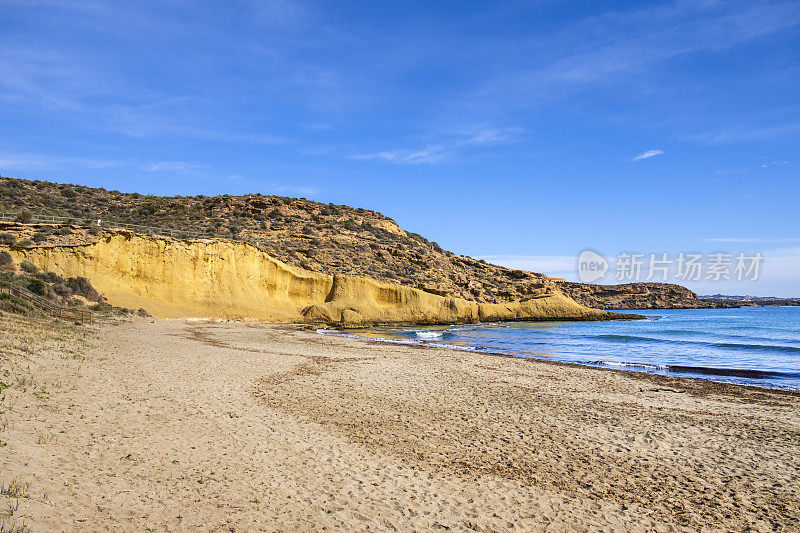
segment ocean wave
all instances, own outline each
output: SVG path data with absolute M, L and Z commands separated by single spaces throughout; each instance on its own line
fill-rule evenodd
M 336 336 L 350 338 L 368 338 L 358 335 L 349 333 L 345 333 L 335 329 L 327 328 L 320 328 L 315 331 L 319 334 Z
M 446 332 L 444 331 L 419 330 L 418 330 L 414 330 L 413 333 L 418 337 L 422 339 L 436 339 L 443 338 Z
M 695 340 L 669 339 L 631 335 L 607 334 L 590 337 L 604 340 L 624 342 L 634 342 L 657 343 L 687 345 L 713 347 L 723 349 L 772 351 L 786 353 L 800 353 L 800 347 L 771 344 L 738 343 L 732 342 L 701 341 Z
M 668 365 L 662 365 L 641 363 L 610 361 L 600 360 L 598 361 L 591 361 L 587 364 L 615 367 L 638 369 L 642 370 L 665 371 L 669 369 Z
M 613 367 L 665 372 L 687 374 L 693 374 L 713 376 L 736 377 L 750 379 L 787 378 L 795 378 L 800 377 L 800 373 L 761 370 L 741 368 L 726 368 L 680 365 L 655 364 L 601 360 L 591 361 L 587 364 Z
M 432 347 L 474 352 L 477 351 L 483 351 L 481 347 L 466 345 L 459 345 L 446 343 L 432 342 L 421 339 L 408 339 L 377 337 L 370 337 L 349 333 L 345 333 L 338 330 L 326 328 L 316 329 L 316 333 L 326 335 L 350 338 L 355 338 L 402 345 L 421 346 L 428 346 Z

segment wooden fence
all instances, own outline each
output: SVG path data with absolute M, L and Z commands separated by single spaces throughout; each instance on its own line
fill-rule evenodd
M 0 294 L 9 294 L 31 302 L 44 310 L 50 316 L 76 322 L 93 324 L 93 315 L 90 311 L 81 309 L 69 308 L 58 306 L 46 300 L 26 289 L 22 287 L 0 287 Z

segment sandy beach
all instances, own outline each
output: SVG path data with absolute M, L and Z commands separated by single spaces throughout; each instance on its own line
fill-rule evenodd
M 684 379 L 322 335 L 297 328 L 249 323 L 135 319 L 83 328 L 4 315 L 2 344 L 3 400 L 0 418 L 0 522 L 37 531 L 99 530 L 204 531 L 373 531 L 450 529 L 483 531 L 644 530 L 795 530 L 800 519 L 800 395 Z

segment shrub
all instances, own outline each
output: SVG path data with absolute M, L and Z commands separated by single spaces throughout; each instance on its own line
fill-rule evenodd
M 83 277 L 77 277 L 75 278 L 70 278 L 66 281 L 66 285 L 72 290 L 74 294 L 79 295 L 91 301 L 100 301 L 100 294 L 95 290 L 89 281 Z
M 30 239 L 25 239 L 23 240 L 18 242 L 17 245 L 19 247 L 23 247 L 23 248 L 32 246 L 34 244 L 32 240 Z
M 4 233 L 0 233 L 0 244 L 10 246 L 14 245 L 16 243 L 17 239 L 16 235 L 6 232 L 2 232 Z
M 143 206 L 138 209 L 138 215 L 148 216 L 153 215 L 159 210 L 158 206 L 152 204 L 148 204 Z
M 38 243 L 44 241 L 48 238 L 51 233 L 49 231 L 45 230 L 42 230 L 35 232 L 33 236 L 33 241 Z
M 26 315 L 30 312 L 31 306 L 25 301 L 23 301 L 10 294 L 0 294 L 0 310 L 14 313 L 22 315 Z
M 25 224 L 30 224 L 33 219 L 33 215 L 29 210 L 24 210 L 20 212 L 16 218 L 16 221 Z
M 61 283 L 65 281 L 62 278 L 56 274 L 52 272 L 39 272 L 35 274 L 35 277 L 50 284 L 55 283 Z
M 41 197 L 43 205 L 51 208 L 60 205 L 62 199 L 52 194 L 43 194 Z
M 54 292 L 60 296 L 65 298 L 71 296 L 73 291 L 69 288 L 66 284 L 62 283 L 57 283 L 52 288 L 53 292 Z
M 32 274 L 38 272 L 38 268 L 32 263 L 29 261 L 25 260 L 20 263 L 20 268 L 25 272 Z
M 28 281 L 27 288 L 32 292 L 39 295 L 44 296 L 47 292 L 47 285 L 42 281 L 38 279 L 32 279 Z
M 321 209 L 320 214 L 324 216 L 336 216 L 341 213 L 340 209 L 339 209 L 332 204 L 328 204 Z
M 0 267 L 7 267 L 5 266 L 13 265 L 14 261 L 10 254 L 6 251 L 0 251 Z

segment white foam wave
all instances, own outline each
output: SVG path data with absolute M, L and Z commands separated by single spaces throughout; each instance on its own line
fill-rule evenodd
M 641 363 L 634 363 L 614 361 L 596 361 L 591 364 L 595 364 L 607 366 L 625 368 L 635 368 L 639 369 L 650 370 L 665 371 L 670 368 L 666 365 L 651 364 Z
M 441 331 L 417 330 L 414 331 L 416 336 L 422 339 L 433 339 L 442 338 L 445 332 Z

